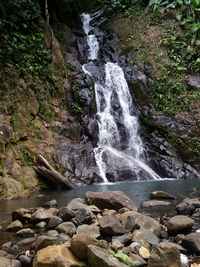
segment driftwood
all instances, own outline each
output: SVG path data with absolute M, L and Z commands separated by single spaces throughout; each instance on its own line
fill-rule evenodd
M 57 171 L 50 165 L 50 164 L 43 156 L 39 155 L 38 158 L 38 166 L 37 166 L 34 168 L 37 174 L 40 176 L 45 178 L 58 187 L 70 189 L 74 188 L 74 187 L 69 180 Z

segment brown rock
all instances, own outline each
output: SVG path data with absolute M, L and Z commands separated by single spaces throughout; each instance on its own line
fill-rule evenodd
M 126 195 L 123 192 L 119 191 L 113 191 L 111 192 L 87 192 L 86 197 L 89 204 L 93 204 L 97 206 L 98 208 L 103 209 L 113 209 L 117 210 L 123 208 L 127 208 L 131 210 L 137 210 L 137 208 L 133 201 Z
M 148 261 L 148 267 L 181 267 L 180 255 L 179 251 L 173 248 L 168 249 L 154 248 L 152 252 L 150 257 Z
M 114 215 L 108 215 L 104 216 L 99 219 L 99 223 L 101 232 L 105 235 L 112 236 L 123 234 L 127 232 L 128 232 L 123 226 L 120 221 L 118 217 Z
M 169 219 L 168 223 L 167 221 L 167 226 L 168 232 L 173 233 L 179 233 L 179 232 L 191 229 L 194 223 L 194 222 L 190 217 L 182 215 L 178 215 Z
M 53 246 L 50 246 L 39 251 L 38 251 L 33 263 L 33 267 L 78 267 L 83 265 L 73 256 L 73 255 L 70 250 L 63 245 L 57 245 Z

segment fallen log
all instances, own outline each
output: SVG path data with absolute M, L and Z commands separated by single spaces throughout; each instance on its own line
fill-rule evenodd
M 38 166 L 34 167 L 35 170 L 38 175 L 44 178 L 45 178 L 58 187 L 70 189 L 73 189 L 74 187 L 67 177 L 66 177 L 61 174 L 52 166 L 50 164 L 43 156 L 39 155 L 38 158 Z

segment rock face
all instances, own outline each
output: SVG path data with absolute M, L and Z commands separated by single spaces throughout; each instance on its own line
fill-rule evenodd
M 128 198 L 123 192 L 118 191 L 115 191 L 111 192 L 88 192 L 86 195 L 88 203 L 93 204 L 100 208 L 101 209 L 115 209 L 117 210 L 121 208 L 127 208 L 131 210 L 137 210 L 137 208 L 133 201 Z
M 168 223 L 167 221 L 167 226 L 168 232 L 173 233 L 178 233 L 185 230 L 190 230 L 192 227 L 194 223 L 193 219 L 192 219 L 187 216 L 182 215 L 178 215 L 169 219 Z
M 72 254 L 68 248 L 67 248 L 63 245 L 59 246 L 50 246 L 39 251 L 38 252 L 34 260 L 33 267 L 74 267 L 72 266 L 77 267 L 81 266 L 81 264 Z
M 88 262 L 90 267 L 126 267 L 128 266 L 122 263 L 117 259 L 110 254 L 109 253 L 108 251 L 102 248 L 92 245 L 91 244 L 88 248 Z

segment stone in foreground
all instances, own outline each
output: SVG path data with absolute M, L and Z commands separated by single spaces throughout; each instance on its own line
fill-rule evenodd
M 168 232 L 173 233 L 179 233 L 179 232 L 191 229 L 194 223 L 194 222 L 190 217 L 182 215 L 178 215 L 169 219 L 168 223 L 167 221 L 167 226 Z
M 91 244 L 88 248 L 88 259 L 89 267 L 127 267 L 127 265 L 126 265 L 121 262 L 116 258 L 110 254 L 108 250 L 92 245 Z
M 98 208 L 103 209 L 112 209 L 117 210 L 123 208 L 127 208 L 131 210 L 137 210 L 137 208 L 133 201 L 125 194 L 121 191 L 112 191 L 108 192 L 87 192 L 86 195 L 87 200 L 89 204 L 96 205 Z
M 185 237 L 182 242 L 183 247 L 187 249 L 189 252 L 196 253 L 198 255 L 200 255 L 200 233 L 192 233 L 190 234 L 185 236 Z
M 33 263 L 33 267 L 77 267 L 82 266 L 82 263 L 77 260 L 68 248 L 63 245 L 58 245 L 56 246 L 50 246 L 39 251 L 38 252 L 35 258 Z
M 152 252 L 148 262 L 148 267 L 182 267 L 180 259 L 180 254 L 178 250 L 174 248 L 165 249 L 159 248 L 155 248 Z

